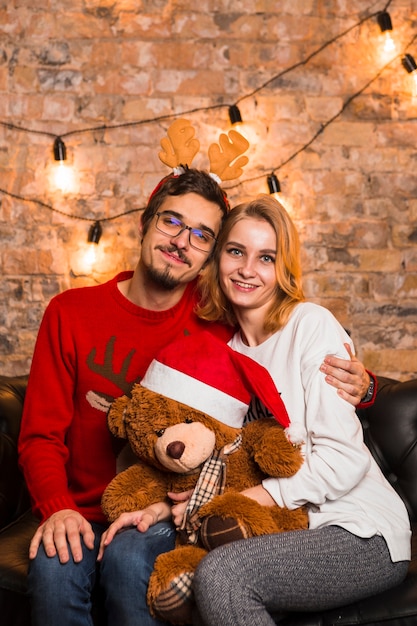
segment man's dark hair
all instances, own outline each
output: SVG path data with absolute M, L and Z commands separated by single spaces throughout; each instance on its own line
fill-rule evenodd
M 214 179 L 206 172 L 202 170 L 192 169 L 187 168 L 184 173 L 177 175 L 171 174 L 162 179 L 153 192 L 143 213 L 142 220 L 143 233 L 145 235 L 154 216 L 161 206 L 167 196 L 178 196 L 185 195 L 189 193 L 195 193 L 209 201 L 218 205 L 222 213 L 224 218 L 229 210 L 229 204 L 225 193 Z

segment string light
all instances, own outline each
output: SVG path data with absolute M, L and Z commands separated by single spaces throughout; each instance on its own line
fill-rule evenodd
M 407 53 L 401 60 L 403 66 L 410 75 L 412 80 L 412 96 L 417 99 L 417 65 L 415 60 L 412 55 Z
M 277 199 L 277 195 L 281 193 L 281 189 L 279 181 L 274 172 L 267 177 L 267 182 L 270 195 L 274 195 Z
M 230 122 L 234 128 L 248 140 L 251 145 L 256 142 L 256 131 L 254 127 L 253 123 L 243 122 L 241 114 L 239 107 L 236 104 L 229 107 L 229 116 Z
M 409 74 L 410 73 L 414 72 L 417 68 L 417 64 L 412 55 L 407 53 L 402 59 L 402 64 Z
M 242 123 L 242 119 L 240 111 L 237 105 L 231 105 L 229 108 L 229 117 L 230 121 L 233 126 L 238 125 Z
M 53 149 L 54 159 L 56 164 L 53 170 L 53 186 L 64 192 L 74 191 L 74 174 L 72 168 L 66 164 L 67 156 L 67 152 L 65 144 L 61 137 L 56 137 L 54 142 Z
M 384 42 L 383 45 L 383 53 L 388 54 L 395 52 L 396 46 L 394 39 L 392 37 L 391 33 L 393 29 L 392 22 L 390 15 L 387 11 L 383 11 L 378 14 L 377 19 L 379 25 L 382 33 Z
M 59 162 L 64 161 L 67 159 L 67 155 L 66 148 L 65 144 L 61 138 L 62 137 L 56 137 L 53 147 L 54 159 Z
M 102 235 L 102 227 L 100 221 L 97 220 L 91 225 L 89 229 L 87 241 L 88 245 L 82 257 L 81 263 L 87 273 L 91 273 L 97 261 L 98 249 L 98 245 Z
M 274 172 L 267 176 L 267 182 L 269 193 L 272 196 L 291 214 L 293 209 L 290 202 L 288 198 L 283 196 L 281 192 L 281 186 L 278 178 Z
M 97 245 L 99 242 L 101 238 L 102 234 L 102 227 L 100 221 L 96 221 L 95 223 L 91 225 L 88 234 L 88 243 L 91 243 Z
M 110 125 L 102 125 L 94 127 L 70 131 L 59 137 L 45 131 L 32 130 L 6 122 L 0 121 L 1 125 L 13 130 L 39 134 L 55 137 L 54 146 L 54 158 L 61 170 L 61 174 L 57 176 L 56 187 L 64 191 L 70 191 L 71 185 L 69 181 L 74 175 L 70 167 L 64 176 L 62 168 L 67 168 L 65 163 L 67 155 L 66 147 L 62 137 L 88 132 L 95 132 L 99 130 L 110 130 L 124 127 L 141 125 L 160 122 L 174 117 L 221 108 L 226 105 L 217 104 L 212 106 L 196 108 L 176 114 L 169 114 L 149 119 Z M 237 103 L 253 96 L 287 73 L 307 63 L 325 49 L 368 20 L 376 16 L 382 32 L 386 38 L 390 35 L 392 28 L 392 22 L 389 13 L 385 10 L 372 13 L 363 17 L 359 21 L 326 42 L 300 61 L 282 71 L 237 100 L 236 104 L 229 106 L 229 117 L 232 125 L 240 125 L 244 123 Z M 324 130 L 343 112 L 346 107 L 380 76 L 383 68 L 357 92 L 348 98 L 338 113 L 322 125 L 310 140 L 282 163 L 274 169 L 280 169 L 309 147 Z M 413 74 L 413 79 L 417 91 L 417 65 L 411 55 L 406 54 L 401 61 L 408 73 Z M 89 230 L 88 243 L 98 244 L 102 233 L 102 227 L 99 221 L 94 221 Z M 0 188 L 0 193 L 18 198 L 23 201 L 30 202 L 44 206 L 58 213 L 62 212 L 52 206 L 46 204 L 40 200 L 21 197 Z M 267 179 L 270 193 L 280 194 L 280 185 L 277 177 L 273 172 Z M 113 220 L 132 212 L 144 210 L 136 208 L 111 217 L 104 218 L 100 221 Z M 247 179 L 230 186 L 232 188 L 260 178 L 266 174 L 261 174 L 251 179 Z M 64 213 L 68 218 L 92 220 L 78 216 Z M 415 35 L 407 47 L 417 38 Z M 96 246 L 87 246 L 95 250 Z M 238 129 L 242 133 L 242 126 Z M 388 0 L 386 9 L 390 4 Z M 273 184 L 274 190 L 270 191 Z

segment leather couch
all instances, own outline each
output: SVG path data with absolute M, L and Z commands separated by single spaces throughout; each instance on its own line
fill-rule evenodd
M 332 625 L 413 626 L 417 625 L 417 543 L 416 539 L 417 521 L 417 379 L 402 383 L 378 376 L 378 391 L 376 401 L 372 407 L 357 411 L 364 427 L 365 440 L 384 473 L 405 502 L 413 525 L 413 537 L 412 560 L 407 577 L 402 584 L 386 592 L 351 605 L 320 613 L 307 613 L 293 614 L 280 622 L 280 626 L 328 626 Z M 16 446 L 26 385 L 27 377 L 8 377 L 0 375 L 0 621 L 3 626 L 30 626 L 30 604 L 26 593 L 27 555 L 29 542 L 37 526 L 37 521 L 30 512 L 28 496 L 23 478 L 18 468 Z M 105 626 L 105 618 L 101 609 L 96 613 L 97 605 L 102 605 L 102 598 L 95 605 L 95 623 L 99 626 Z

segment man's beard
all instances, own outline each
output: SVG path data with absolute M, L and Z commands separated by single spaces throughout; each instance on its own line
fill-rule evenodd
M 156 285 L 170 291 L 176 288 L 180 284 L 180 280 L 174 277 L 170 272 L 170 267 L 168 266 L 163 270 L 159 270 L 153 267 L 148 267 L 147 272 L 148 278 Z
M 151 265 L 146 268 L 148 278 L 156 285 L 162 288 L 170 291 L 175 289 L 181 282 L 178 278 L 174 277 L 171 272 L 171 266 L 167 265 L 164 269 L 158 269 Z M 180 250 L 178 250 L 173 246 L 167 249 L 168 252 L 172 252 L 176 250 L 179 258 L 191 268 L 191 264 L 186 255 Z

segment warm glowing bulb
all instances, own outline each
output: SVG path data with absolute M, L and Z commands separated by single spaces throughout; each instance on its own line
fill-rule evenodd
M 237 105 L 232 105 L 234 106 L 229 107 L 229 115 L 230 121 L 232 125 L 233 130 L 235 130 L 245 137 L 250 143 L 254 142 L 251 136 L 253 133 L 251 129 L 251 124 L 243 121 L 241 115 L 240 111 Z
M 75 186 L 75 182 L 73 169 L 69 166 L 63 161 L 58 161 L 54 167 L 53 176 L 54 186 L 64 192 L 69 192 L 74 191 Z
M 76 276 L 89 276 L 98 269 L 102 264 L 103 258 L 103 251 L 101 247 L 94 243 L 82 243 L 74 253 L 71 258 L 71 272 Z
M 391 31 L 386 30 L 383 34 L 383 41 L 384 39 L 383 47 L 383 51 L 388 54 L 396 51 L 396 45 L 394 39 L 392 38 Z
M 259 144 L 258 130 L 256 126 L 256 123 L 252 122 L 241 122 L 233 125 L 233 130 L 235 130 L 249 141 L 250 146 L 255 146 Z
M 282 207 L 291 215 L 293 215 L 293 210 L 292 205 L 288 198 L 282 194 L 280 184 L 278 179 L 275 174 L 271 174 L 267 179 L 269 195 L 279 202 Z
M 392 31 L 387 31 L 382 32 L 382 36 L 381 43 L 379 49 L 379 54 L 381 62 L 386 63 L 390 62 L 393 58 L 393 57 L 397 52 L 397 45 L 395 41 L 392 36 Z
M 396 44 L 392 36 L 393 27 L 391 18 L 388 12 L 384 10 L 378 13 L 377 20 L 381 30 L 383 43 L 382 48 L 382 53 L 384 57 L 387 57 L 396 51 Z M 389 61 L 389 58 L 385 59 Z
M 282 193 L 274 193 L 272 194 L 271 194 L 291 216 L 293 212 L 291 203 L 288 197 L 284 196 Z
M 97 261 L 97 244 L 93 243 L 92 243 L 90 244 L 89 244 L 83 258 L 84 265 L 91 270 L 96 263 Z

